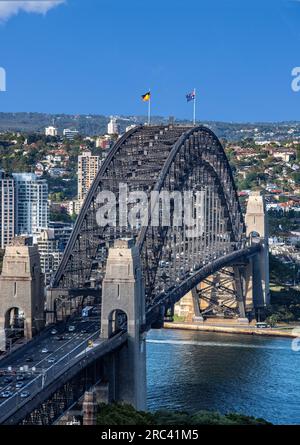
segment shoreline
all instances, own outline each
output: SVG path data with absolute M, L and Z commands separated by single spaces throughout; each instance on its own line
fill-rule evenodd
M 293 333 L 293 329 L 288 330 L 272 328 L 260 329 L 240 326 L 238 327 L 230 327 L 214 325 L 207 325 L 198 323 L 178 322 L 165 322 L 163 327 L 166 329 L 173 329 L 190 330 L 208 332 L 239 334 L 249 335 L 268 336 L 280 337 L 291 338 L 297 338 L 300 334 Z

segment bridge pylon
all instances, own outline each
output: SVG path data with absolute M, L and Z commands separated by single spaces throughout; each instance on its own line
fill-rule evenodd
M 11 245 L 6 247 L 3 262 L 2 272 L 0 278 L 0 329 L 1 333 L 4 331 L 7 338 L 22 336 L 29 340 L 41 330 L 44 326 L 44 295 L 43 276 L 41 272 L 39 251 L 36 246 L 31 246 L 27 237 L 15 237 Z
M 267 215 L 264 196 L 260 191 L 254 191 L 250 193 L 245 217 L 246 229 L 246 234 L 249 239 L 251 244 L 260 243 L 262 249 L 252 257 L 245 270 L 246 304 L 248 308 L 252 306 L 257 315 L 266 305 L 270 304 L 269 280 L 269 259 L 268 232 Z
M 114 247 L 109 249 L 106 272 L 103 282 L 102 295 L 101 328 L 101 335 L 102 339 L 108 339 L 120 330 L 127 326 L 128 340 L 127 345 L 109 357 L 107 364 L 107 377 L 109 381 L 109 395 L 110 401 L 123 401 L 130 404 L 140 410 L 145 410 L 146 406 L 146 349 L 145 338 L 141 328 L 145 323 L 145 295 L 142 276 L 140 256 L 133 239 L 120 239 L 115 241 Z

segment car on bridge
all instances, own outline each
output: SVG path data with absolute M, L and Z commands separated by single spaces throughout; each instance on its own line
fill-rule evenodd
M 93 306 L 87 306 L 83 308 L 82 311 L 82 317 L 90 317 L 92 314 L 92 312 L 94 308 Z
M 13 392 L 11 391 L 4 391 L 0 393 L 0 397 L 3 398 L 10 398 L 13 394 Z
M 20 396 L 21 398 L 25 398 L 29 397 L 30 393 L 29 391 L 25 391 L 21 392 Z
M 16 380 L 19 381 L 23 381 L 25 378 L 26 377 L 22 374 L 18 375 L 17 374 Z
M 8 377 L 10 376 L 4 378 L 4 383 L 7 384 L 11 383 L 13 381 L 13 377 Z
M 60 335 L 62 336 L 56 336 L 54 339 L 57 341 L 65 341 L 66 340 L 64 336 Z

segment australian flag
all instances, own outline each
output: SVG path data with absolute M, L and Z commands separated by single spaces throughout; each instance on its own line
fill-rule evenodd
M 193 90 L 193 91 L 187 94 L 186 95 L 187 102 L 189 102 L 195 99 L 195 90 Z

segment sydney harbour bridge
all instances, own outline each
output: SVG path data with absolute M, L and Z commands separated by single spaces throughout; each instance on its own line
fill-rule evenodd
M 172 125 L 160 126 L 137 126 L 126 133 L 117 141 L 106 157 L 86 197 L 60 264 L 47 292 L 46 329 L 29 343 L 3 360 L 3 366 L 18 367 L 24 357 L 30 355 L 31 348 L 37 348 L 51 336 L 49 329 L 62 324 L 67 308 L 81 307 L 86 298 L 100 302 L 101 312 L 100 319 L 91 329 L 89 339 L 93 339 L 93 347 L 87 347 L 86 339 L 50 366 L 39 373 L 38 366 L 28 384 L 30 395 L 22 400 L 17 394 L 0 405 L 0 423 L 51 424 L 81 397 L 84 391 L 101 381 L 107 383 L 107 401 L 122 400 L 144 410 L 146 401 L 146 355 L 145 334 L 150 328 L 162 326 L 165 316 L 173 313 L 174 305 L 190 292 L 194 303 L 195 320 L 201 321 L 207 313 L 228 314 L 242 321 L 253 317 L 268 304 L 268 237 L 263 196 L 257 191 L 250 195 L 245 219 L 241 209 L 231 169 L 222 145 L 211 130 L 203 126 L 192 127 Z M 175 214 L 174 198 L 169 202 L 170 224 L 163 224 L 160 198 L 165 191 L 187 193 L 194 197 L 200 193 L 201 199 L 198 205 L 201 209 L 196 236 L 189 236 L 186 224 L 175 224 L 171 217 Z M 125 211 L 119 199 L 124 183 L 128 192 L 142 192 L 149 197 L 147 217 L 134 224 L 123 224 Z M 115 224 L 99 224 L 97 215 L 103 203 L 99 198 L 102 192 L 111 192 L 116 198 Z M 227 292 L 227 296 L 220 302 L 215 294 Z M 153 204 L 149 195 L 156 191 L 157 201 Z M 158 212 L 158 221 L 154 224 L 154 207 Z M 203 292 L 209 283 L 210 293 Z M 135 204 L 127 202 L 130 211 Z

